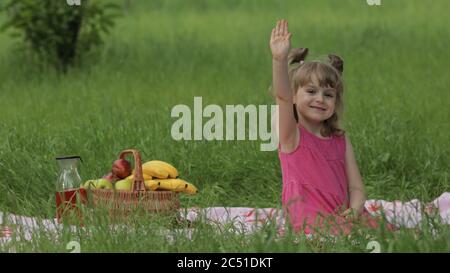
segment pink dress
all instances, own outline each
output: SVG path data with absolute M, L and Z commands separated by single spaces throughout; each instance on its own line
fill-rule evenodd
M 300 142 L 296 150 L 290 153 L 284 153 L 279 150 L 279 156 L 281 164 L 283 184 L 282 197 L 282 204 L 291 225 L 296 232 L 302 230 L 306 233 L 313 233 L 316 228 L 324 227 L 333 234 L 349 233 L 356 223 L 339 216 L 339 212 L 343 211 L 349 207 L 348 183 L 345 166 L 346 141 L 345 136 L 333 136 L 328 139 L 319 138 L 299 125 L 300 135 Z M 379 228 L 383 219 L 379 217 L 373 217 L 364 209 L 358 220 L 357 226 L 368 228 Z M 394 226 L 385 222 L 387 230 L 395 230 Z
M 290 222 L 295 231 L 305 228 L 305 233 L 311 233 L 310 229 L 318 224 L 316 221 L 319 214 L 326 216 L 334 214 L 339 210 L 348 208 L 349 204 L 348 187 L 347 177 L 345 169 L 345 159 L 346 143 L 345 136 L 333 136 L 328 139 L 322 139 L 307 131 L 304 127 L 300 125 L 300 142 L 296 150 L 290 153 L 284 153 L 279 150 L 279 156 L 281 164 L 283 184 L 282 197 L 282 204 L 287 213 Z

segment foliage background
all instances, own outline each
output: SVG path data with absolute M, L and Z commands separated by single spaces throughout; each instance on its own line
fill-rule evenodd
M 33 216 L 54 217 L 54 189 L 58 168 L 54 159 L 57 155 L 80 154 L 85 161 L 79 169 L 84 180 L 100 177 L 109 171 L 111 164 L 121 150 L 132 147 L 140 150 L 145 160 L 158 159 L 170 162 L 179 169 L 181 177 L 195 184 L 202 192 L 196 197 L 182 197 L 182 207 L 232 206 L 277 207 L 281 206 L 281 175 L 277 152 L 260 152 L 260 141 L 174 141 L 169 133 L 174 119 L 170 117 L 171 108 L 179 103 L 193 106 L 193 96 L 202 96 L 204 105 L 217 104 L 224 108 L 228 104 L 274 104 L 267 90 L 271 82 L 271 59 L 268 44 L 270 32 L 277 19 L 288 18 L 293 38 L 293 46 L 309 47 L 313 57 L 320 57 L 334 51 L 345 59 L 345 128 L 351 139 L 370 199 L 405 200 L 416 198 L 428 202 L 449 190 L 450 104 L 448 66 L 450 39 L 446 17 L 449 10 L 449 1 L 383 1 L 381 6 L 370 6 L 364 1 L 345 0 L 339 1 L 316 0 L 288 1 L 249 0 L 245 1 L 193 0 L 133 1 L 106 38 L 104 46 L 86 57 L 82 64 L 62 74 L 39 62 L 26 51 L 16 52 L 17 43 L 5 33 L 0 34 L 0 210 Z M 0 22 L 5 19 L 0 13 Z

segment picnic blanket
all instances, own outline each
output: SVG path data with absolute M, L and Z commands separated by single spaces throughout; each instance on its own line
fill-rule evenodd
M 215 207 L 197 208 L 183 208 L 179 210 L 181 217 L 189 221 L 206 221 L 217 226 L 218 229 L 225 228 L 238 232 L 250 233 L 259 229 L 267 223 L 271 223 L 283 228 L 285 224 L 285 218 L 281 209 L 271 208 L 231 207 Z M 365 202 L 365 209 L 373 216 L 382 216 L 391 224 L 397 227 L 415 228 L 419 226 L 424 217 L 431 216 L 437 217 L 441 219 L 442 223 L 450 225 L 450 192 L 446 192 L 431 202 L 425 204 L 418 199 L 414 199 L 406 202 L 394 201 L 376 200 L 372 199 Z M 33 231 L 40 228 L 44 228 L 49 231 L 58 231 L 60 226 L 55 219 L 39 219 L 32 217 L 10 214 L 0 212 L 0 245 L 9 242 L 15 234 L 21 234 L 20 239 L 32 240 L 33 236 Z

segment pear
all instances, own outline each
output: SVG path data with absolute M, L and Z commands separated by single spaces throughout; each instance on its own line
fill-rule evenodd
M 97 179 L 97 181 L 96 188 L 101 189 L 113 189 L 113 185 L 109 180 L 105 178 L 100 178 L 102 179 Z
M 90 180 L 86 181 L 82 186 L 82 188 L 87 189 L 113 189 L 113 184 L 108 180 L 104 178 L 100 178 L 102 179 Z
M 97 182 L 99 181 L 95 180 L 87 180 L 82 186 L 82 188 L 87 189 L 92 189 L 97 187 Z
M 127 191 L 131 191 L 132 189 L 132 185 L 133 181 L 130 179 L 124 179 L 117 181 L 115 184 L 115 188 L 116 190 Z

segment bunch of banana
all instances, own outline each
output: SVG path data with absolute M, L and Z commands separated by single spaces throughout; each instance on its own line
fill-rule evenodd
M 178 170 L 170 164 L 163 161 L 156 160 L 152 160 L 142 164 L 142 169 L 143 173 L 160 179 L 175 178 L 179 176 Z
M 157 160 L 152 160 L 142 164 L 142 170 L 144 178 L 144 183 L 146 188 L 150 190 L 168 190 L 176 192 L 182 192 L 188 194 L 195 194 L 199 191 L 193 184 L 179 178 L 179 173 L 177 169 L 170 164 L 166 162 Z M 134 174 L 130 175 L 133 176 Z

